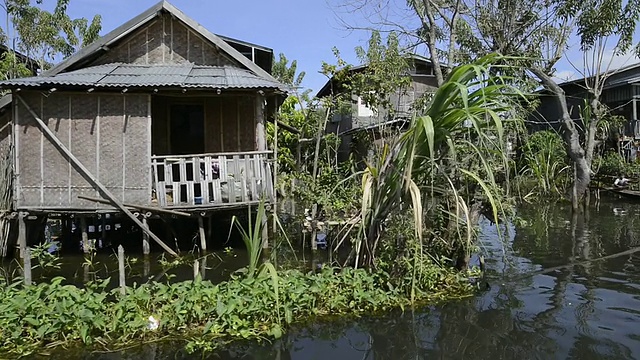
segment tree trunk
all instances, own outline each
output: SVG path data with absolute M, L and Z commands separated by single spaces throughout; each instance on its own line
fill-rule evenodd
M 557 102 L 557 108 L 560 118 L 563 130 L 563 136 L 567 153 L 574 164 L 574 182 L 572 187 L 573 191 L 571 197 L 573 210 L 577 210 L 580 202 L 588 189 L 591 178 L 591 165 L 588 157 L 580 142 L 580 134 L 573 120 L 569 111 L 564 90 L 556 84 L 554 80 L 542 69 L 532 68 L 531 70 L 540 80 L 545 87 L 553 93 Z

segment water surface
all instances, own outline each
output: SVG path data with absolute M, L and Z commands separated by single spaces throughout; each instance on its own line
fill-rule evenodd
M 365 359 L 542 359 L 640 359 L 640 252 L 586 264 L 566 267 L 548 273 L 526 276 L 533 272 L 613 254 L 640 246 L 640 204 L 617 198 L 604 198 L 599 206 L 593 206 L 585 215 L 571 216 L 569 208 L 561 205 L 522 206 L 519 210 L 520 221 L 499 228 L 505 240 L 500 242 L 497 228 L 488 221 L 483 221 L 481 241 L 489 268 L 488 277 L 491 288 L 476 297 L 411 312 L 393 313 L 380 318 L 362 319 L 340 323 L 335 322 L 294 329 L 279 342 L 262 344 L 236 344 L 227 350 L 204 356 L 213 359 Z M 85 354 L 78 357 L 102 359 L 149 359 L 202 358 L 202 354 L 188 355 L 181 348 L 182 344 L 157 344 L 114 354 Z

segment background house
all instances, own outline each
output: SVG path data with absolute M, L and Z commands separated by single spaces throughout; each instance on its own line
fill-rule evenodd
M 640 64 L 635 64 L 616 70 L 610 71 L 602 92 L 601 102 L 611 110 L 611 114 L 623 116 L 626 122 L 620 133 L 620 140 L 623 146 L 633 141 L 640 139 L 640 124 L 638 114 L 638 110 L 640 94 Z M 539 93 L 540 103 L 536 110 L 529 117 L 529 127 L 531 131 L 553 128 L 559 130 L 561 126 L 560 121 L 560 114 L 554 97 L 548 91 L 544 90 Z M 581 112 L 585 105 L 585 101 L 589 98 L 585 88 L 585 78 L 575 80 L 558 84 L 565 92 L 572 119 L 579 122 L 582 127 Z
M 367 132 L 372 135 L 375 143 L 385 136 L 385 132 L 401 129 L 406 125 L 413 115 L 413 103 L 427 93 L 434 92 L 437 88 L 437 83 L 431 62 L 427 59 L 416 55 L 409 55 L 409 71 L 407 75 L 411 77 L 411 82 L 408 88 L 401 89 L 390 99 L 394 110 L 392 115 L 384 109 L 370 109 L 360 96 L 352 93 L 352 106 L 350 112 L 342 113 L 337 112 L 329 120 L 326 132 L 337 134 L 342 141 L 338 150 L 338 161 L 346 161 L 352 153 L 361 156 L 368 156 L 361 151 L 366 151 L 370 144 L 359 144 L 357 134 Z M 321 98 L 348 91 L 343 84 L 332 77 L 315 96 Z M 350 69 L 351 72 L 360 72 L 366 70 L 367 65 L 360 65 Z

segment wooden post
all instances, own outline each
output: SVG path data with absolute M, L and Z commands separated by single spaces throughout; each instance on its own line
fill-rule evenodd
M 24 281 L 24 285 L 29 287 L 32 283 L 32 279 L 31 256 L 30 247 L 29 249 L 28 247 L 24 249 L 23 267 Z
M 317 204 L 313 204 L 312 208 L 311 233 L 311 247 L 313 251 L 317 251 Z
M 19 224 L 18 231 L 18 235 L 19 255 L 21 259 L 25 259 L 25 252 L 27 248 L 27 242 L 26 225 L 25 220 L 27 213 L 20 212 L 18 215 L 18 220 Z
M 87 254 L 91 252 L 91 248 L 88 237 L 87 226 L 86 217 L 82 216 L 81 218 L 80 216 L 80 228 L 82 236 L 82 248 L 84 253 Z
M 194 281 L 197 280 L 199 275 L 200 275 L 200 270 L 199 261 L 200 260 L 196 259 L 193 264 L 193 275 Z
M 115 207 L 119 209 L 123 212 L 138 226 L 167 251 L 171 255 L 178 257 L 178 254 L 168 246 L 158 237 L 148 229 L 145 229 L 141 221 L 136 218 L 117 198 L 117 197 L 110 192 L 73 154 L 56 136 L 43 120 L 36 114 L 20 95 L 16 95 L 17 99 L 22 103 L 36 121 L 41 130 L 51 143 L 57 147 L 60 153 L 72 162 L 78 170 L 88 182 L 98 189 L 111 203 Z
M 203 217 L 201 214 L 198 218 L 199 233 L 200 241 L 200 249 L 202 252 L 206 252 L 207 248 L 206 237 Z
M 278 106 L 274 106 L 274 155 L 274 167 L 273 180 L 274 192 L 272 201 L 273 209 L 273 229 L 274 238 L 277 233 L 277 207 L 278 185 L 277 180 L 279 168 L 278 157 L 278 124 L 277 107 Z M 277 105 L 277 100 L 275 104 Z
M 102 214 L 101 219 L 101 237 L 102 247 L 106 246 L 107 231 L 106 230 L 106 214 Z
M 148 233 L 144 232 L 143 232 L 142 236 L 143 236 L 142 240 L 143 254 L 145 255 L 149 255 L 150 253 L 150 248 L 149 237 Z M 146 215 L 144 216 L 142 220 L 143 226 L 148 229 L 149 228 Z
M 200 273 L 201 279 L 205 280 L 206 272 L 207 260 L 207 256 L 205 256 L 201 259 L 200 264 Z
M 125 260 L 124 249 L 122 245 L 119 245 L 118 250 L 118 254 L 119 276 L 119 283 L 120 291 L 122 295 L 125 295 L 126 291 L 125 265 Z
M 255 111 L 256 125 L 256 134 L 255 132 L 256 140 L 256 150 L 263 151 L 267 150 L 266 141 L 266 137 L 264 121 L 264 96 L 259 93 L 256 97 L 256 107 Z
M 265 249 L 269 248 L 269 244 L 268 239 L 269 241 L 268 223 L 266 213 L 266 209 L 265 211 L 265 217 L 264 215 L 261 221 L 262 221 L 262 245 L 263 249 Z
M 150 258 L 148 255 L 144 255 L 146 256 L 143 256 L 143 277 L 148 280 L 149 274 L 150 274 L 151 266 Z

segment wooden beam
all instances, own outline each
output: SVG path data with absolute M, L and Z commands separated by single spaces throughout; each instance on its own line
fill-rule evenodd
M 122 205 L 126 207 L 131 208 L 138 210 L 142 210 L 146 211 L 163 213 L 180 216 L 190 217 L 191 215 L 189 213 L 167 209 L 151 206 L 136 205 L 127 203 L 122 203 Z M 112 204 L 111 201 L 103 199 L 79 195 L 78 198 L 81 199 L 95 202 L 105 204 Z
M 20 101 L 34 118 L 41 130 L 66 158 L 75 165 L 88 182 L 99 189 L 104 196 L 109 200 L 113 206 L 118 208 L 123 212 L 138 226 L 171 255 L 178 257 L 178 254 L 153 233 L 149 229 L 145 228 L 141 221 L 135 216 L 101 183 L 91 173 L 56 136 L 46 124 L 44 123 L 24 100 L 20 95 L 17 95 L 18 100 Z
M 201 244 L 200 250 L 205 253 L 207 249 L 206 237 L 204 225 L 203 216 L 198 216 L 199 235 Z

